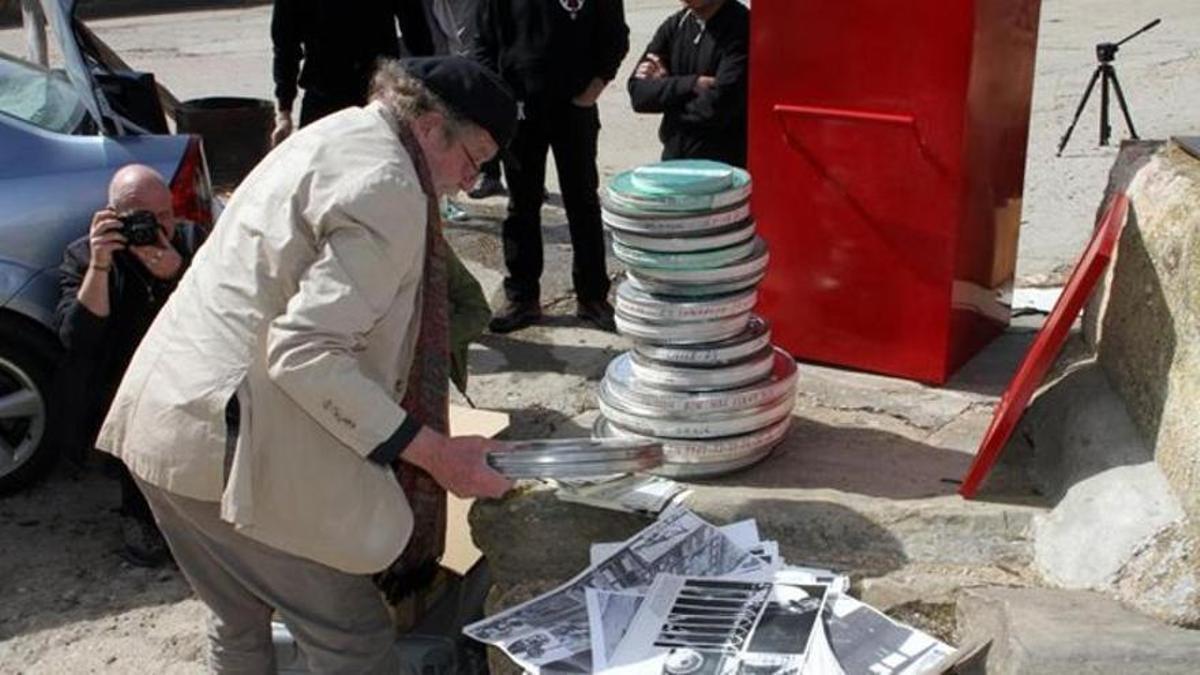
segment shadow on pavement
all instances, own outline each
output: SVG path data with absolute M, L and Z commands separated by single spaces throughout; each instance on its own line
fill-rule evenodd
M 793 424 L 787 435 L 771 456 L 759 464 L 742 472 L 705 482 L 710 485 L 757 488 L 808 489 L 830 489 L 848 493 L 893 499 L 919 499 L 954 494 L 958 486 L 956 481 L 964 474 L 972 459 L 971 455 L 914 441 L 889 432 L 869 428 L 837 427 L 794 416 Z

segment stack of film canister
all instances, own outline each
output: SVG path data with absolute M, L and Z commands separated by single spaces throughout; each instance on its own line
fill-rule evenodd
M 791 356 L 771 344 L 770 325 L 752 312 L 768 261 L 767 246 L 757 234 L 750 208 L 751 178 L 746 171 L 722 163 L 702 160 L 674 160 L 644 166 L 616 175 L 602 193 L 603 218 L 612 238 L 613 254 L 627 266 L 626 277 L 617 288 L 615 306 L 617 331 L 631 338 L 635 347 L 610 362 L 598 392 L 601 415 L 592 431 L 596 437 L 654 440 L 663 444 L 664 462 L 654 473 L 681 478 L 720 475 L 752 464 L 768 456 L 788 431 L 796 392 L 797 368 Z

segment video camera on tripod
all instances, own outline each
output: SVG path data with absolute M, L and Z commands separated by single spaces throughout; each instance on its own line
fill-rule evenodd
M 1079 103 L 1070 124 L 1059 143 L 1056 156 L 1061 155 L 1098 80 L 1101 80 L 1101 99 L 1099 145 L 1107 146 L 1111 135 L 1111 128 L 1109 121 L 1110 85 L 1115 93 L 1127 126 L 1133 139 L 1140 139 L 1136 131 L 1119 81 L 1113 63 L 1120 46 L 1161 23 L 1161 19 L 1155 19 L 1118 42 L 1108 42 L 1098 43 L 1095 48 L 1098 64 L 1091 77 L 1082 98 Z

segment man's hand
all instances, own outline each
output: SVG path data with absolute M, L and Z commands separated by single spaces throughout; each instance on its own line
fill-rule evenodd
M 594 106 L 598 98 L 607 84 L 604 80 L 597 78 L 593 78 L 583 92 L 572 99 L 572 103 L 577 107 L 588 108 Z
M 178 275 L 182 266 L 182 258 L 166 237 L 164 230 L 160 227 L 157 232 L 158 236 L 158 243 L 154 245 L 140 246 L 133 246 L 129 249 L 141 262 L 144 267 L 154 276 L 162 280 L 172 280 Z
M 112 264 L 114 252 L 125 248 L 126 240 L 120 232 L 122 225 L 118 219 L 116 212 L 111 209 L 107 208 L 96 212 L 93 217 L 89 232 L 90 266 L 100 272 L 107 272 Z
M 402 454 L 401 459 L 425 470 L 444 488 L 460 497 L 499 497 L 512 487 L 512 482 L 487 465 L 486 457 L 489 451 L 502 449 L 503 443 L 479 436 L 447 437 L 423 426 Z
M 716 78 L 712 76 L 698 76 L 693 86 L 693 93 L 700 95 L 716 87 Z
M 106 317 L 110 314 L 108 283 L 109 275 L 113 262 L 113 252 L 126 248 L 126 239 L 121 233 L 122 224 L 113 209 L 106 208 L 94 213 L 89 232 L 89 268 L 85 273 L 76 295 L 80 304 L 93 314 L 100 317 Z
M 293 131 L 293 124 L 290 111 L 277 110 L 275 120 L 275 125 L 271 135 L 271 142 L 273 148 L 283 142 Z
M 669 76 L 669 72 L 659 56 L 653 53 L 647 53 L 635 70 L 634 77 L 637 79 L 657 79 Z

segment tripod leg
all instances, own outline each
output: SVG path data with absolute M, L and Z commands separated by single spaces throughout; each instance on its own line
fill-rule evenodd
M 1111 135 L 1111 126 L 1109 120 L 1109 107 L 1110 101 L 1109 86 L 1111 74 L 1111 67 L 1106 64 L 1100 66 L 1102 71 L 1101 94 L 1100 126 L 1099 131 L 1099 145 L 1103 146 L 1107 146 Z
M 1072 133 L 1091 94 L 1101 71 L 1101 67 L 1099 65 L 1094 71 L 1091 77 L 1083 95 L 1076 109 L 1071 122 L 1060 141 L 1056 154 L 1060 157 L 1068 142 Z
M 1111 73 L 1112 84 L 1116 94 L 1119 105 L 1132 138 L 1136 140 L 1140 139 L 1136 131 L 1121 87 L 1115 69 Z

